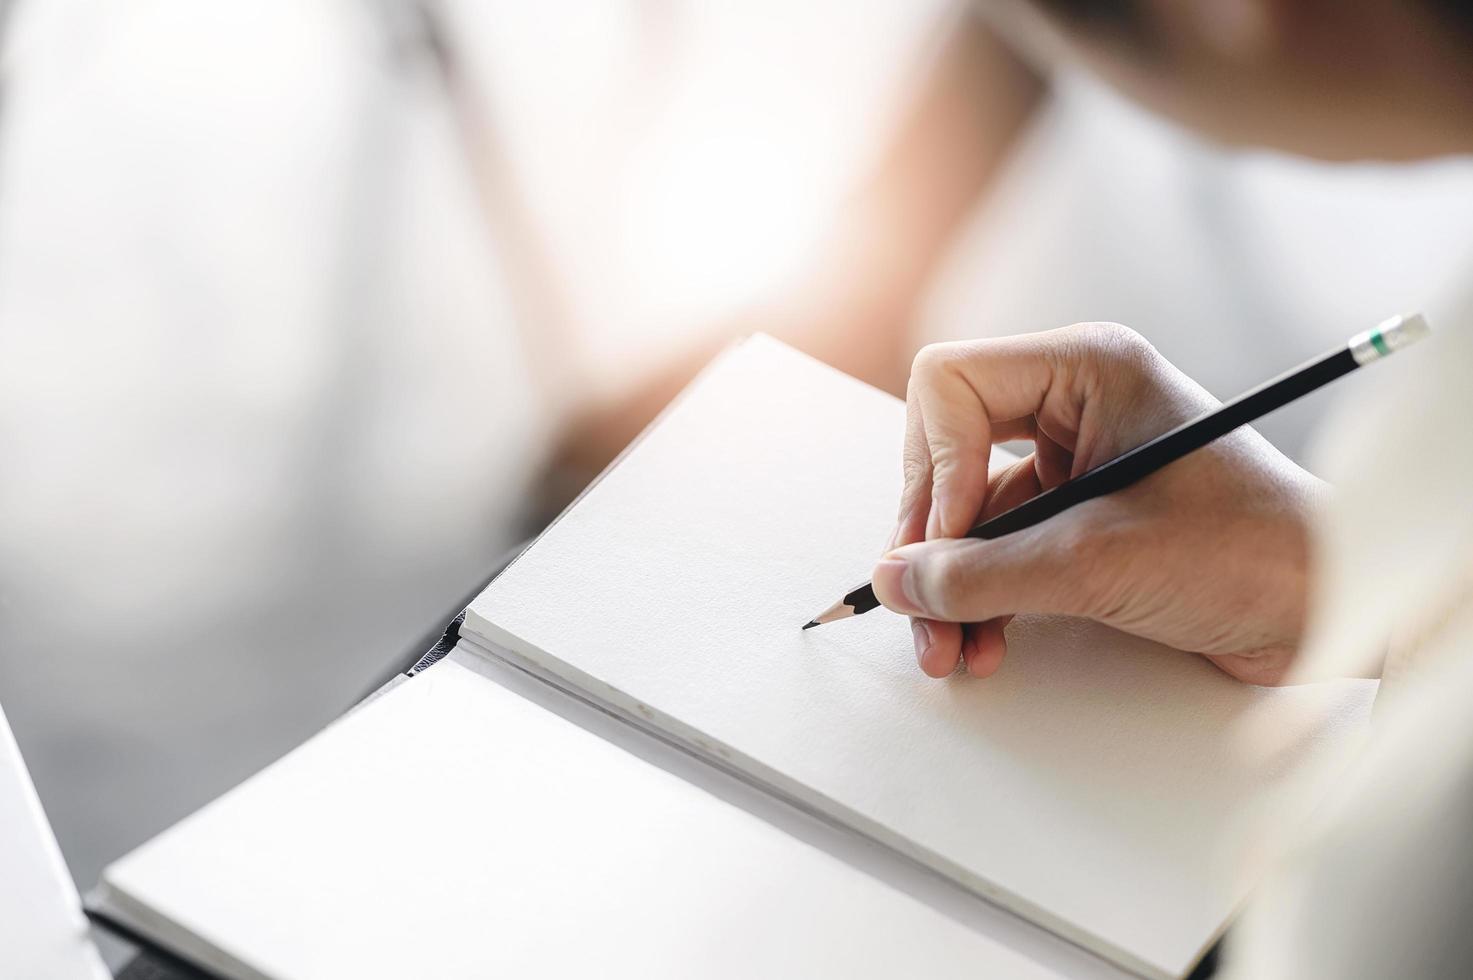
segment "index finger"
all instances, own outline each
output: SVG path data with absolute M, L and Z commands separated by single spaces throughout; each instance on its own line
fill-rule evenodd
M 913 378 L 907 388 L 907 412 L 905 442 L 903 450 L 903 472 L 904 482 L 895 531 L 886 550 L 924 539 L 927 518 L 931 508 L 931 457 L 925 434 L 921 411 L 916 395 L 916 384 Z
M 962 537 L 985 507 L 991 446 L 1001 424 L 1040 412 L 1055 385 L 1057 361 L 1044 334 L 936 345 L 925 347 L 915 361 L 912 380 L 930 454 L 932 504 L 925 537 Z

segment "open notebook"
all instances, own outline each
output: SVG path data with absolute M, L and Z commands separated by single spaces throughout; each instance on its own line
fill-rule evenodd
M 1010 627 L 1010 656 L 995 678 L 931 680 L 916 668 L 906 621 L 883 610 L 804 633 L 800 624 L 866 575 L 894 519 L 904 409 L 899 402 L 761 336 L 723 355 L 626 454 L 469 607 L 457 663 L 411 680 L 107 871 L 96 900 L 138 928 L 236 975 L 286 977 L 321 950 L 348 944 L 364 905 L 399 908 L 384 894 L 420 893 L 456 922 L 512 923 L 520 888 L 536 903 L 563 889 L 575 910 L 632 871 L 689 859 L 713 817 L 693 803 L 685 835 L 667 820 L 670 853 L 648 842 L 648 809 L 675 789 L 646 775 L 597 775 L 618 752 L 594 766 L 555 756 L 533 765 L 546 734 L 529 724 L 524 738 L 474 718 L 508 711 L 507 696 L 473 688 L 463 658 L 502 658 L 683 747 L 746 783 L 870 840 L 1120 967 L 1149 978 L 1183 976 L 1229 921 L 1251 882 L 1242 872 L 1259 846 L 1254 822 L 1365 724 L 1373 686 L 1361 681 L 1267 691 L 1238 684 L 1198 658 L 1076 621 L 1020 618 Z M 348 822 L 361 849 L 413 832 L 409 815 L 423 798 L 446 834 L 482 836 L 461 868 L 438 846 L 421 874 L 412 851 L 379 860 L 382 876 L 356 879 L 349 858 L 284 860 L 321 836 L 313 854 L 338 854 L 332 826 Z M 445 737 L 416 745 L 423 764 L 408 765 L 396 753 L 393 700 L 431 679 L 443 690 L 432 712 Z M 846 883 L 824 861 L 826 889 L 850 892 L 860 922 L 896 897 L 862 873 Z M 796 858 L 749 826 L 730 845 L 743 861 L 790 861 L 807 878 L 818 853 Z M 555 839 L 612 818 L 613 832 L 561 849 Z M 617 868 L 599 854 L 636 847 L 640 859 Z M 685 922 L 715 914 L 710 896 L 686 908 Z M 976 970 L 983 952 L 941 944 Z M 541 807 L 559 834 L 531 834 Z M 1274 752 L 1258 752 L 1253 733 L 1275 732 Z M 603 938 L 605 959 L 621 958 L 618 934 Z M 327 943 L 317 918 L 336 921 L 337 946 Z M 671 890 L 633 874 L 640 895 Z M 590 811 L 569 823 L 558 801 Z M 623 945 L 639 944 L 626 923 Z

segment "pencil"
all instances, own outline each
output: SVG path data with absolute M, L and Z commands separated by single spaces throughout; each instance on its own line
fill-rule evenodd
M 1351 338 L 1346 345 L 1285 373 L 1212 410 L 974 527 L 965 537 L 993 539 L 1036 525 L 1082 502 L 1121 490 L 1230 432 L 1292 402 L 1353 371 L 1427 336 L 1430 329 L 1420 313 L 1399 315 Z M 807 629 L 865 613 L 880 605 L 869 582 L 854 589 L 801 628 Z

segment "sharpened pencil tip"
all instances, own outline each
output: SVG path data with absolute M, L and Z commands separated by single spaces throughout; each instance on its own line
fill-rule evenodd
M 821 613 L 801 628 L 805 630 L 817 626 L 826 624 L 855 615 L 854 607 L 845 604 L 842 600 Z

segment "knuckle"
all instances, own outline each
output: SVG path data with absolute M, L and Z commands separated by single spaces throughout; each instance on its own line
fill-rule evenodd
M 938 376 L 949 368 L 956 358 L 959 345 L 955 343 L 932 343 L 921 348 L 917 353 L 912 364 L 912 377 L 924 385 Z
M 958 448 L 948 443 L 943 443 L 930 447 L 930 461 L 935 480 L 948 480 L 959 464 Z
M 1142 345 L 1146 344 L 1145 338 L 1135 330 L 1121 323 L 1112 321 L 1103 321 L 1095 324 L 1096 327 L 1109 342 L 1120 345 Z
M 1102 321 L 1076 324 L 1068 328 L 1072 339 L 1083 351 L 1110 359 L 1124 361 L 1136 361 L 1154 353 L 1154 348 L 1141 334 L 1129 327 L 1119 323 Z
M 937 345 L 933 344 L 922 347 L 914 357 L 911 367 L 911 375 L 910 388 L 924 387 L 939 369 L 938 362 L 942 357 L 936 350 Z
M 904 492 L 907 497 L 914 494 L 927 477 L 931 469 L 931 460 L 924 446 L 906 445 L 902 455 L 902 471 L 904 483 Z
M 967 589 L 969 566 L 957 549 L 949 549 L 936 555 L 926 563 L 925 573 L 919 577 L 920 597 L 926 609 L 943 619 L 956 619 L 963 616 L 968 593 Z
M 1159 355 L 1149 341 L 1129 327 L 1113 322 L 1078 323 L 1066 329 L 1064 364 L 1074 376 L 1091 385 L 1107 381 L 1117 387 L 1122 384 L 1133 386 L 1154 374 Z

